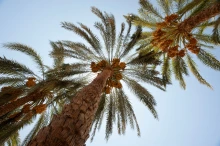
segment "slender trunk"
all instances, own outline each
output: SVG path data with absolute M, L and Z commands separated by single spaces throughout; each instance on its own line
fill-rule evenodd
M 6 114 L 11 111 L 12 111 L 21 106 L 30 101 L 32 101 L 36 100 L 36 98 L 40 99 L 40 97 L 44 97 L 40 94 L 42 93 L 33 93 L 33 94 L 20 98 L 15 101 L 13 101 L 7 104 L 0 106 L 0 117 Z
M 192 29 L 196 27 L 196 26 L 209 19 L 219 14 L 220 14 L 220 2 L 215 2 L 214 4 L 200 12 L 194 16 L 190 17 L 187 19 L 186 19 L 181 23 L 180 23 L 178 27 L 180 31 L 184 33 L 185 32 L 191 32 Z
M 100 100 L 100 96 L 105 85 L 106 81 L 110 75 L 112 71 L 107 69 L 101 73 L 88 85 L 81 90 L 77 94 L 73 99 L 70 104 L 65 105 L 63 110 L 61 114 L 55 115 L 49 125 L 41 129 L 35 138 L 29 142 L 28 146 L 84 146 L 87 139 L 88 139 L 91 126 L 92 122 Z

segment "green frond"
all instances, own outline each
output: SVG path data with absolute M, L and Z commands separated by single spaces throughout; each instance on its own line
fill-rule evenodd
M 149 13 L 161 19 L 163 19 L 163 18 L 156 8 L 147 0 L 139 0 L 139 4 L 141 5 L 141 8 L 145 10 Z
M 212 45 L 207 45 L 202 43 L 198 43 L 199 46 L 210 49 L 214 49 L 214 46 Z
M 61 66 L 55 69 L 48 71 L 47 74 L 48 77 L 61 79 L 62 78 L 73 76 L 78 74 L 90 72 L 90 68 L 89 70 L 88 66 L 89 68 L 89 64 L 85 63 L 74 63 L 72 64 L 64 64 Z
M 105 137 L 107 141 L 108 140 L 113 131 L 113 127 L 114 117 L 115 116 L 114 109 L 112 108 L 116 108 L 114 106 L 112 95 L 110 95 L 108 107 L 106 108 L 108 108 L 107 111 L 106 128 L 105 135 L 106 133 Z
M 198 0 L 194 0 L 188 3 L 186 3 L 186 5 L 180 9 L 179 9 L 177 13 L 181 15 L 183 15 L 189 11 L 196 7 L 202 2 L 204 1 Z
M 156 23 L 152 23 L 151 21 L 146 20 L 143 18 L 141 18 L 134 14 L 128 14 L 127 16 L 124 16 L 129 22 L 130 20 L 132 24 L 136 26 L 140 26 L 144 27 L 155 28 L 156 27 Z
M 110 45 L 108 37 L 109 37 L 108 31 L 107 33 L 103 24 L 99 22 L 96 22 L 94 26 L 99 30 L 104 42 L 105 46 L 108 56 L 109 58 L 110 56 L 109 57 L 110 50 Z
M 175 0 L 176 4 L 177 10 L 178 11 L 183 8 L 186 3 L 186 0 Z
M 20 140 L 19 133 L 18 132 L 14 133 L 12 136 L 11 135 L 7 141 L 7 145 L 10 146 L 16 146 L 20 145 Z
M 125 25 L 123 22 L 121 25 L 121 29 L 117 39 L 117 44 L 114 58 L 118 58 L 120 52 L 120 48 L 121 48 L 123 44 L 123 39 L 124 37 L 123 32 L 124 34 Z
M 107 21 L 108 28 L 110 32 L 110 47 L 112 50 L 111 51 L 113 54 L 113 50 L 115 46 L 116 36 L 116 32 L 115 19 L 113 15 L 111 15 L 113 14 L 109 15 L 106 13 L 105 13 Z M 111 55 L 112 57 L 112 54 Z
M 118 130 L 120 131 L 120 133 L 124 134 L 125 132 L 127 121 L 127 112 L 126 108 L 125 101 L 127 98 L 125 94 L 124 94 L 122 90 L 118 91 L 117 92 L 116 98 L 117 102 L 116 100 L 117 104 L 116 102 L 117 107 L 118 121 L 118 128 L 119 126 Z
M 62 41 L 63 46 L 67 47 L 72 50 L 76 52 L 76 54 L 81 55 L 83 55 L 85 59 L 86 56 L 90 61 L 92 59 L 96 59 L 100 60 L 100 57 L 95 54 L 92 50 L 82 43 L 67 41 Z
M 122 58 L 128 54 L 132 49 L 136 43 L 140 38 L 142 30 L 141 27 L 137 27 L 136 31 L 131 37 L 131 38 L 130 42 L 126 44 L 125 49 L 124 49 L 122 53 L 121 51 L 121 54 L 119 58 Z
M 53 57 L 54 63 L 54 67 L 57 67 L 63 64 L 64 62 L 64 56 L 61 55 L 62 54 L 64 54 L 63 50 L 64 52 L 64 49 L 62 43 L 58 42 L 57 43 L 53 42 L 50 42 L 50 44 L 52 48 L 51 54 L 56 54 L 60 54 L 60 55 L 56 57 L 55 57 L 52 55 L 50 56 Z
M 110 15 L 105 12 L 104 14 L 98 9 L 94 7 L 92 7 L 92 12 L 101 19 L 102 23 L 98 22 L 95 23 L 95 27 L 99 30 L 102 37 L 104 41 L 105 46 L 107 51 L 108 57 L 110 60 L 110 56 L 112 53 L 112 46 L 114 46 L 115 38 L 115 21 L 113 15 Z
M 91 41 L 95 43 L 94 44 L 96 51 L 100 56 L 104 57 L 104 55 L 102 51 L 102 47 L 97 36 L 94 34 L 93 33 L 87 26 L 81 23 L 78 24 L 82 27 L 80 28 L 82 28 L 89 34 L 91 39 L 93 40 Z
M 88 35 L 87 32 L 86 32 L 80 28 L 69 22 L 62 22 L 62 27 L 63 27 L 68 30 L 72 31 L 83 38 L 84 39 L 88 42 L 96 53 L 100 54 L 100 50 L 101 49 L 97 48 L 97 42 L 93 42 L 95 41 L 93 39 L 95 38 L 90 38 L 92 37 Z
M 19 51 L 24 53 L 31 57 L 35 62 L 38 66 L 39 67 L 42 74 L 43 76 L 45 71 L 43 62 L 40 56 L 39 57 L 39 53 L 38 55 L 35 50 L 28 46 L 18 43 L 6 43 L 8 44 L 4 44 L 3 46 L 9 49 Z
M 56 58 L 64 57 L 69 58 L 73 58 L 81 60 L 85 60 L 89 57 L 87 53 L 86 53 L 81 50 L 76 50 L 70 49 L 72 50 L 68 49 L 63 49 L 61 53 L 61 51 L 52 51 L 50 54 L 53 58 L 58 57 Z
M 127 115 L 127 116 L 129 120 L 131 128 L 134 128 L 134 122 L 137 130 L 137 135 L 140 136 L 140 130 L 139 125 L 137 121 L 136 116 L 133 109 L 131 104 L 124 92 L 123 93 L 124 96 L 125 94 L 124 98 L 124 102 L 125 106 L 127 113 L 126 111 Z
M 198 55 L 197 54 L 198 59 L 206 65 L 212 68 L 212 69 L 219 70 L 220 70 L 220 61 L 215 58 L 212 54 L 208 52 L 203 49 L 200 49 L 200 51 Z
M 195 63 L 189 54 L 187 54 L 187 62 L 190 69 L 194 75 L 200 83 L 204 84 L 212 89 L 212 87 L 200 74 L 197 68 Z
M 153 51 L 149 51 L 151 52 L 148 52 L 144 54 L 143 55 L 139 54 L 140 55 L 134 58 L 131 58 L 133 59 L 126 64 L 137 65 L 142 65 L 146 64 L 151 65 L 157 65 L 161 64 L 161 61 L 160 61 L 156 58 L 159 54 L 160 56 L 160 53 L 156 53 Z
M 143 102 L 144 105 L 148 107 L 151 112 L 154 116 L 156 118 L 158 118 L 157 113 L 154 107 L 156 104 L 156 102 L 154 98 L 145 88 L 135 81 L 127 77 L 124 79 L 123 79 L 131 90 L 141 102 Z
M 162 20 L 160 19 L 159 19 L 153 15 L 149 13 L 143 9 L 138 9 L 138 12 L 141 18 L 143 18 L 143 19 L 148 21 L 149 22 L 153 23 L 151 24 L 156 24 L 158 22 Z
M 162 66 L 162 72 L 161 70 L 164 85 L 166 88 L 166 84 L 168 83 L 171 83 L 171 71 L 170 67 L 171 69 L 170 65 L 170 61 L 169 57 L 164 57 L 163 63 Z
M 0 70 L 0 74 L 14 75 L 23 76 L 26 74 L 26 75 L 30 75 L 35 76 L 35 74 L 27 67 L 26 66 L 19 63 L 13 60 L 8 60 L 8 59 L 4 57 L 5 58 L 0 57 L 0 66 L 1 66 Z
M 207 34 L 200 34 L 202 35 L 198 34 L 193 34 L 196 39 L 202 42 L 209 43 L 209 44 L 213 44 L 214 43 L 212 39 L 212 36 Z
M 93 141 L 97 130 L 99 127 L 99 123 L 101 124 L 103 120 L 103 116 L 102 116 L 104 113 L 105 112 L 106 100 L 107 96 L 106 98 L 106 94 L 102 94 L 99 104 L 98 108 L 95 114 L 95 117 L 93 121 L 93 129 L 91 129 L 92 131 L 91 137 L 91 141 Z
M 220 17 L 218 17 L 218 18 L 215 22 L 214 27 L 212 33 L 212 40 L 213 40 L 215 44 L 220 44 Z
M 166 15 L 170 15 L 171 13 L 171 12 L 170 9 L 171 11 L 170 6 L 172 6 L 172 1 L 166 0 L 157 0 L 157 2 L 164 11 Z
M 147 83 L 156 87 L 164 91 L 165 91 L 164 86 L 164 84 L 163 79 L 162 79 L 158 77 L 157 76 L 158 72 L 154 70 L 142 70 L 138 69 L 140 70 L 134 68 L 134 70 L 130 71 L 126 71 L 126 75 L 130 76 L 135 79 Z
M 194 9 L 193 10 L 190 14 L 189 17 L 191 17 L 197 14 L 199 13 L 197 12 L 201 12 L 205 7 L 206 9 L 206 6 L 209 5 L 207 4 L 211 2 L 207 0 L 204 0 Z
M 181 87 L 184 89 L 186 88 L 186 86 L 183 76 L 183 74 L 188 75 L 187 67 L 183 59 L 179 57 L 177 57 L 173 59 L 172 62 L 172 66 L 173 72 L 175 76 L 175 77 L 179 82 Z
M 24 82 L 25 80 L 25 78 L 21 77 L 20 78 L 16 77 L 0 77 L 0 85 L 4 85 L 3 86 L 15 84 L 20 82 Z
M 10 137 L 11 136 L 15 133 L 20 129 L 26 125 L 30 124 L 30 119 L 28 118 L 23 118 L 25 119 L 21 120 L 18 122 L 9 123 L 5 126 L 0 128 L 0 145 L 1 145 L 9 139 Z
M 121 53 L 122 55 L 124 51 L 125 53 L 125 49 L 129 42 L 130 40 L 131 42 L 130 37 L 131 28 L 132 26 L 130 21 L 128 21 L 128 27 L 127 32 L 124 38 L 122 39 L 124 39 L 122 44 L 122 48 L 120 49 L 119 56 L 120 59 Z
M 106 21 L 107 23 L 106 18 L 103 14 L 99 9 L 95 7 L 91 7 L 91 9 L 92 13 L 93 13 L 98 17 L 99 17 L 104 25 L 107 26 Z

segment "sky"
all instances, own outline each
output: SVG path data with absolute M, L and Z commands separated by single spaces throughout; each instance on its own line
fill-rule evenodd
M 132 95 L 130 99 L 134 108 L 139 124 L 141 131 L 141 137 L 137 136 L 135 131 L 128 126 L 126 134 L 121 136 L 117 134 L 117 127 L 115 126 L 113 130 L 113 134 L 107 142 L 105 139 L 105 130 L 104 123 L 101 129 L 97 134 L 93 142 L 87 141 L 87 146 L 95 146 L 99 145 L 106 146 L 119 146 L 124 145 L 131 146 L 135 145 L 144 146 L 220 146 L 220 95 L 220 72 L 215 71 L 205 66 L 198 62 L 199 68 L 204 78 L 213 85 L 214 91 L 203 85 L 202 85 L 191 75 L 185 78 L 187 85 L 186 90 L 183 90 L 173 78 L 173 84 L 168 86 L 166 93 L 146 84 L 145 86 L 155 98 L 157 102 L 156 108 L 159 116 L 159 120 L 154 119 L 151 113 L 137 100 Z M 32 47 L 42 56 L 43 60 L 47 65 L 51 65 L 52 61 L 48 55 L 51 50 L 49 41 L 65 40 L 82 41 L 79 37 L 68 31 L 62 28 L 60 24 L 65 21 L 75 23 L 80 22 L 85 24 L 98 34 L 93 25 L 98 19 L 91 11 L 91 6 L 94 6 L 115 16 L 118 28 L 122 22 L 125 22 L 123 15 L 130 13 L 138 14 L 139 5 L 137 0 L 82 0 L 78 1 L 70 0 L 31 0 L 0 0 L 0 57 L 5 56 L 25 64 L 35 71 L 37 71 L 30 58 L 17 52 L 9 51 L 1 45 L 10 42 L 17 42 L 25 44 Z M 220 60 L 220 53 L 219 46 L 211 52 Z M 31 126 L 21 131 L 21 138 L 23 140 Z

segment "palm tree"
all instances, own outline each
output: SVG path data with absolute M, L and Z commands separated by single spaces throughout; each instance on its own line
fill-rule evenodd
M 219 43 L 220 41 L 219 29 L 220 19 L 218 18 L 220 13 L 220 5 L 219 1 L 213 0 L 208 1 L 204 0 L 194 0 L 190 1 L 182 0 L 169 1 L 157 0 L 158 4 L 161 10 L 163 10 L 163 14 L 159 13 L 156 8 L 147 0 L 139 0 L 141 7 L 139 11 L 140 16 L 132 14 L 125 16 L 128 20 L 132 21 L 133 24 L 148 28 L 142 35 L 142 40 L 138 42 L 143 46 L 145 46 L 140 52 L 142 53 L 146 51 L 152 50 L 156 51 L 163 51 L 162 55 L 160 56 L 163 60 L 162 68 L 162 76 L 165 81 L 171 81 L 171 74 L 173 73 L 175 77 L 180 83 L 181 87 L 185 89 L 186 85 L 184 79 L 184 75 L 188 75 L 188 67 L 190 70 L 200 83 L 204 84 L 211 88 L 213 87 L 201 76 L 196 64 L 191 54 L 195 54 L 196 56 L 201 62 L 215 70 L 220 70 L 220 62 L 210 53 L 206 49 L 213 48 L 215 44 Z M 212 34 L 205 28 L 214 27 Z M 209 19 L 213 17 L 217 20 Z
M 48 118 L 48 113 L 43 112 L 48 108 L 50 109 L 54 107 L 51 106 L 65 99 L 70 95 L 72 96 L 76 89 L 82 85 L 75 80 L 68 80 L 61 78 L 55 78 L 52 76 L 48 76 L 48 71 L 53 69 L 45 69 L 46 67 L 43 63 L 41 57 L 30 47 L 17 43 L 8 43 L 3 46 L 9 49 L 19 51 L 26 54 L 32 58 L 37 65 L 40 71 L 41 75 L 38 75 L 26 66 L 16 61 L 8 59 L 4 57 L 0 57 L 0 75 L 1 73 L 0 80 L 1 91 L 0 94 L 0 144 L 7 143 L 8 145 L 17 143 L 16 146 L 19 143 L 18 130 L 24 126 L 31 123 L 31 121 L 36 118 L 36 114 L 42 114 L 40 120 L 42 124 L 49 121 L 47 118 L 42 118 L 47 116 Z M 58 62 L 62 63 L 62 59 L 61 61 L 55 60 L 55 64 L 54 68 L 59 66 Z M 70 94 L 69 90 L 73 90 Z M 51 112 L 52 115 L 55 112 Z M 63 95 L 65 91 L 65 96 Z M 28 136 L 31 137 L 31 135 Z
M 139 135 L 140 134 L 138 125 L 135 114 L 129 101 L 128 96 L 122 87 L 126 84 L 136 96 L 151 112 L 156 119 L 158 117 L 155 108 L 156 103 L 153 97 L 138 81 L 149 83 L 163 90 L 163 83 L 162 79 L 158 77 L 158 73 L 153 67 L 161 62 L 156 58 L 158 54 L 152 51 L 139 55 L 133 51 L 133 49 L 136 43 L 140 38 L 142 29 L 139 26 L 130 38 L 131 22 L 125 35 L 124 34 L 125 24 L 121 23 L 121 29 L 116 40 L 116 29 L 114 16 L 110 14 L 104 13 L 92 6 L 92 12 L 100 18 L 102 22 L 96 22 L 95 27 L 99 30 L 105 45 L 103 47 L 98 38 L 88 27 L 81 23 L 79 23 L 80 28 L 71 23 L 65 22 L 61 24 L 64 28 L 74 32 L 86 40 L 89 46 L 79 42 L 64 41 L 56 43 L 61 43 L 65 48 L 58 48 L 52 51 L 51 55 L 57 58 L 64 56 L 74 58 L 75 62 L 66 64 L 65 75 L 70 76 L 71 72 L 84 71 L 87 76 L 92 77 L 96 76 L 93 81 L 82 89 L 74 96 L 69 104 L 65 105 L 61 114 L 55 115 L 49 125 L 41 129 L 35 138 L 30 141 L 29 146 L 36 145 L 57 145 L 55 146 L 72 145 L 83 146 L 88 138 L 92 123 L 94 126 L 93 136 L 104 115 L 106 113 L 107 122 L 106 125 L 106 138 L 108 139 L 112 132 L 112 126 L 117 121 L 119 133 L 124 133 L 128 122 L 129 122 L 133 128 L 135 123 Z M 61 75 L 53 72 L 50 73 L 54 76 Z

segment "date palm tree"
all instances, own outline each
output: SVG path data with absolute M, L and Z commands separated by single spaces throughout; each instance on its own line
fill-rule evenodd
M 77 82 L 77 80 L 71 80 L 63 79 L 62 77 L 58 78 L 54 78 L 53 76 L 48 76 L 48 71 L 52 69 L 50 69 L 44 65 L 41 58 L 32 48 L 22 44 L 16 43 L 9 43 L 4 45 L 4 47 L 13 50 L 19 51 L 26 54 L 32 58 L 36 64 L 40 72 L 39 76 L 26 66 L 16 61 L 8 59 L 4 57 L 0 57 L 0 84 L 1 88 L 0 97 L 0 144 L 6 143 L 9 145 L 19 145 L 19 139 L 18 130 L 24 126 L 31 123 L 36 117 L 36 114 L 41 114 L 41 116 L 38 123 L 44 124 L 49 121 L 48 119 L 49 113 L 44 112 L 48 107 L 50 110 L 50 114 L 54 114 L 54 105 L 59 105 L 59 102 L 63 101 L 67 101 L 69 95 L 73 95 L 77 88 L 81 86 L 81 83 Z M 62 60 L 60 59 L 55 61 L 53 69 L 62 64 Z M 28 135 L 31 137 L 31 134 Z
M 213 87 L 201 76 L 193 57 L 197 57 L 201 62 L 215 70 L 220 70 L 220 62 L 206 49 L 214 48 L 215 45 L 220 43 L 219 27 L 220 17 L 219 19 L 220 9 L 220 2 L 215 0 L 189 0 L 177 0 L 171 1 L 157 0 L 158 8 L 164 12 L 160 13 L 155 6 L 153 6 L 149 0 L 140 0 L 139 2 L 141 7 L 139 10 L 139 16 L 131 14 L 124 16 L 129 20 L 135 25 L 139 25 L 148 29 L 142 34 L 142 38 L 139 42 L 142 46 L 146 46 L 139 52 L 143 52 L 151 50 L 164 52 L 160 57 L 163 61 L 162 68 L 161 66 L 163 79 L 170 82 L 171 80 L 171 74 L 173 73 L 175 77 L 180 83 L 180 84 L 185 90 L 186 84 L 184 80 L 184 75 L 188 75 L 188 67 L 190 70 L 200 83 L 204 84 L 211 88 Z M 210 28 L 210 26 L 214 28 L 212 33 L 206 28 Z M 214 17 L 214 20 L 210 19 Z
M 163 80 L 158 76 L 158 72 L 153 67 L 161 63 L 156 58 L 158 54 L 153 51 L 146 52 L 145 54 L 139 55 L 133 49 L 136 43 L 140 38 L 142 30 L 139 26 L 130 38 L 131 26 L 130 22 L 126 33 L 124 34 L 125 28 L 125 24 L 121 23 L 121 30 L 116 38 L 116 29 L 114 16 L 110 14 L 104 13 L 92 6 L 92 12 L 100 18 L 102 22 L 96 22 L 95 26 L 102 36 L 103 44 L 99 41 L 101 40 L 85 25 L 79 22 L 80 27 L 68 22 L 61 23 L 65 29 L 72 31 L 84 39 L 89 44 L 87 45 L 79 42 L 65 41 L 56 42 L 62 44 L 63 47 L 52 51 L 51 55 L 56 58 L 63 57 L 69 57 L 74 60 L 74 63 L 65 63 L 65 72 L 59 71 L 59 68 L 49 73 L 53 76 L 59 76 L 65 74 L 66 78 L 70 76 L 72 72 L 79 72 L 83 71 L 86 73 L 79 76 L 87 75 L 87 77 L 94 78 L 92 82 L 83 88 L 74 96 L 69 104 L 65 105 L 62 112 L 54 116 L 50 124 L 40 130 L 36 137 L 28 143 L 29 146 L 36 145 L 57 145 L 55 146 L 72 145 L 83 146 L 88 138 L 91 127 L 94 125 L 92 136 L 93 137 L 98 126 L 99 127 L 105 114 L 107 119 L 106 126 L 106 138 L 108 139 L 112 132 L 114 123 L 117 122 L 119 134 L 124 133 L 128 122 L 132 127 L 132 128 L 136 126 L 139 136 L 140 132 L 134 111 L 128 97 L 127 91 L 124 90 L 123 86 L 127 85 L 136 96 L 151 112 L 156 119 L 158 116 L 155 108 L 156 102 L 154 98 L 147 89 L 142 86 L 139 82 L 140 81 L 151 84 L 163 90 Z

